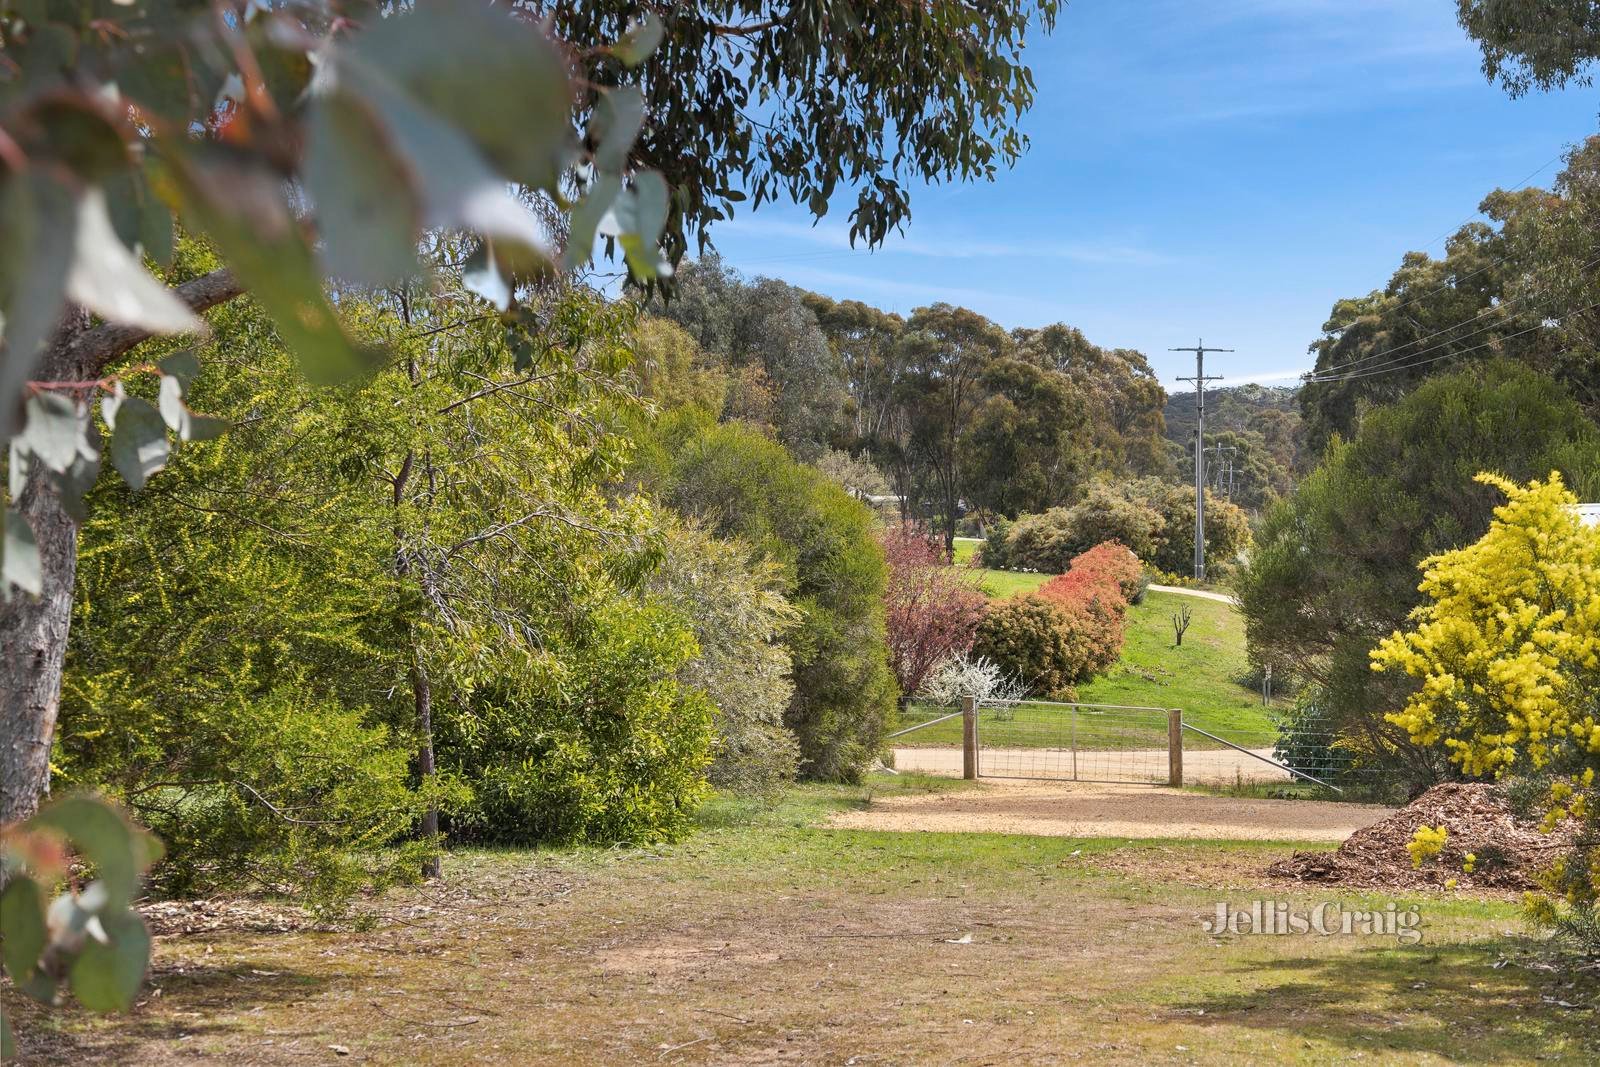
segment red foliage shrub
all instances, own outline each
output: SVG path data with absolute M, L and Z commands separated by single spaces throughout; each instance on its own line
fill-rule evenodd
M 906 698 L 918 690 L 931 669 L 949 655 L 970 650 L 988 602 L 970 577 L 952 567 L 941 545 L 918 528 L 903 526 L 879 538 L 890 570 L 886 594 L 887 642 L 890 665 Z
M 1143 570 L 1136 556 L 1119 542 L 1107 541 L 1071 559 L 1068 571 L 1047 583 L 1040 590 L 1041 594 L 1067 600 L 1083 599 L 1108 586 L 1116 587 L 1125 605 L 1138 597 L 1143 585 Z
M 1106 542 L 1074 558 L 1068 572 L 1052 579 L 1039 589 L 1037 595 L 1060 609 L 1068 635 L 1071 683 L 1081 682 L 1107 669 L 1117 661 L 1123 645 L 1126 609 L 1131 595 L 1136 595 L 1142 583 L 1142 570 L 1131 552 L 1116 542 Z

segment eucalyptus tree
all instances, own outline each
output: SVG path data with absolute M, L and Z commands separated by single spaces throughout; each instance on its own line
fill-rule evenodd
M 1485 77 L 1500 84 L 1514 98 L 1533 90 L 1553 90 L 1571 83 L 1592 84 L 1591 68 L 1600 55 L 1600 8 L 1583 0 L 1457 0 L 1458 18 L 1465 31 L 1481 46 Z
M 908 368 L 900 387 L 901 405 L 907 413 L 908 437 L 907 455 L 912 463 L 926 471 L 933 493 L 947 552 L 953 552 L 954 536 L 960 514 L 964 479 L 962 439 L 984 396 L 980 381 L 992 364 L 1006 354 L 1011 343 L 1005 331 L 979 313 L 942 303 L 916 309 L 907 325 Z

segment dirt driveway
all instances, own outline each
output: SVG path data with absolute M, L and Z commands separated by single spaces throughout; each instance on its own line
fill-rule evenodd
M 829 825 L 842 828 L 896 831 L 983 832 L 1048 836 L 1336 842 L 1390 814 L 1392 808 L 1322 801 L 1247 799 L 1206 795 L 1150 785 L 986 779 L 970 790 L 900 796 L 873 801 L 867 809 L 835 815 Z
M 1229 749 L 1200 750 L 1187 748 L 1183 754 L 1184 778 L 1188 784 L 1224 784 L 1236 781 L 1290 781 L 1290 774 L 1240 751 Z M 1082 778 L 1165 782 L 1168 772 L 1168 751 L 1164 748 L 1129 750 L 1082 750 L 1077 754 Z M 993 777 L 1031 777 L 1042 769 L 1046 776 L 1070 779 L 1074 755 L 1066 749 L 984 747 L 980 756 L 980 774 Z M 960 777 L 962 773 L 962 750 L 953 746 L 931 747 L 899 747 L 894 750 L 896 770 Z M 1272 749 L 1255 750 L 1256 756 L 1271 758 Z

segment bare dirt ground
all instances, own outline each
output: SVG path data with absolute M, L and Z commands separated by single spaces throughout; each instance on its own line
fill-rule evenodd
M 876 800 L 864 810 L 836 814 L 828 825 L 840 828 L 894 831 L 983 832 L 1065 837 L 1166 838 L 1227 840 L 1338 841 L 1393 814 L 1393 809 L 1380 806 L 1304 800 L 1280 800 L 1211 796 L 1151 785 L 999 779 L 984 779 L 977 788 L 960 791 L 897 796 Z
M 466 852 L 448 857 L 445 882 L 397 891 L 362 906 L 375 928 L 318 929 L 218 907 L 172 909 L 160 926 L 150 984 L 129 1016 L 41 1011 L 4 990 L 26 1063 L 154 1067 L 373 1064 L 464 1067 L 469 1064 L 1070 1064 L 1597 1063 L 1596 981 L 1555 969 L 1533 945 L 1499 932 L 1516 924 L 1514 902 L 1424 892 L 1425 940 L 1410 947 L 1385 937 L 1213 937 L 1201 926 L 1220 900 L 1247 902 L 1268 894 L 1308 906 L 1334 891 L 1263 882 L 1262 869 L 1292 846 L 1265 843 L 1075 840 L 1045 837 L 879 833 L 812 828 L 810 818 L 856 801 L 842 786 L 801 789 L 781 810 L 664 848 L 543 852 Z M 911 792 L 908 783 L 875 781 L 877 792 Z M 1002 784 L 978 792 L 1009 797 L 1027 790 Z
M 1226 784 L 1238 781 L 1290 781 L 1290 774 L 1233 749 L 1200 750 L 1186 749 L 1183 755 L 1184 780 L 1192 784 Z M 1120 773 L 1098 775 L 1097 769 L 1111 768 L 1129 771 L 1128 777 L 1165 778 L 1169 756 L 1165 748 L 1115 751 L 1084 750 L 1079 753 L 1085 776 L 1122 777 Z M 980 756 L 980 773 L 998 775 L 1017 767 L 1049 767 L 1051 774 L 1070 778 L 1071 750 L 1060 749 L 984 747 Z M 962 750 L 957 747 L 901 747 L 894 749 L 896 770 L 959 777 L 962 773 Z M 1262 758 L 1271 758 L 1272 749 L 1252 750 Z

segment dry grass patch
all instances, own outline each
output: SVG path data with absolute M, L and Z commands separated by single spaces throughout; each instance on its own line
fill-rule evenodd
M 1534 945 L 1515 935 L 1514 905 L 1484 897 L 1419 896 L 1428 927 L 1419 947 L 1373 938 L 1211 938 L 1198 925 L 1217 899 L 1318 899 L 1298 889 L 1264 885 L 1261 869 L 1293 848 L 1280 842 L 1145 842 L 975 834 L 909 834 L 819 829 L 821 817 L 864 802 L 861 789 L 813 787 L 772 808 L 725 804 L 707 814 L 712 827 L 676 848 L 648 851 L 472 853 L 453 856 L 446 886 L 393 895 L 375 907 L 375 931 L 213 931 L 161 939 L 151 994 L 129 1018 L 18 1013 L 33 1061 L 49 1063 L 560 1063 L 1319 1062 L 1361 1055 L 1387 1062 L 1593 1061 L 1593 983 L 1563 970 L 1537 970 Z M 948 785 L 889 779 L 876 790 L 945 789 Z

